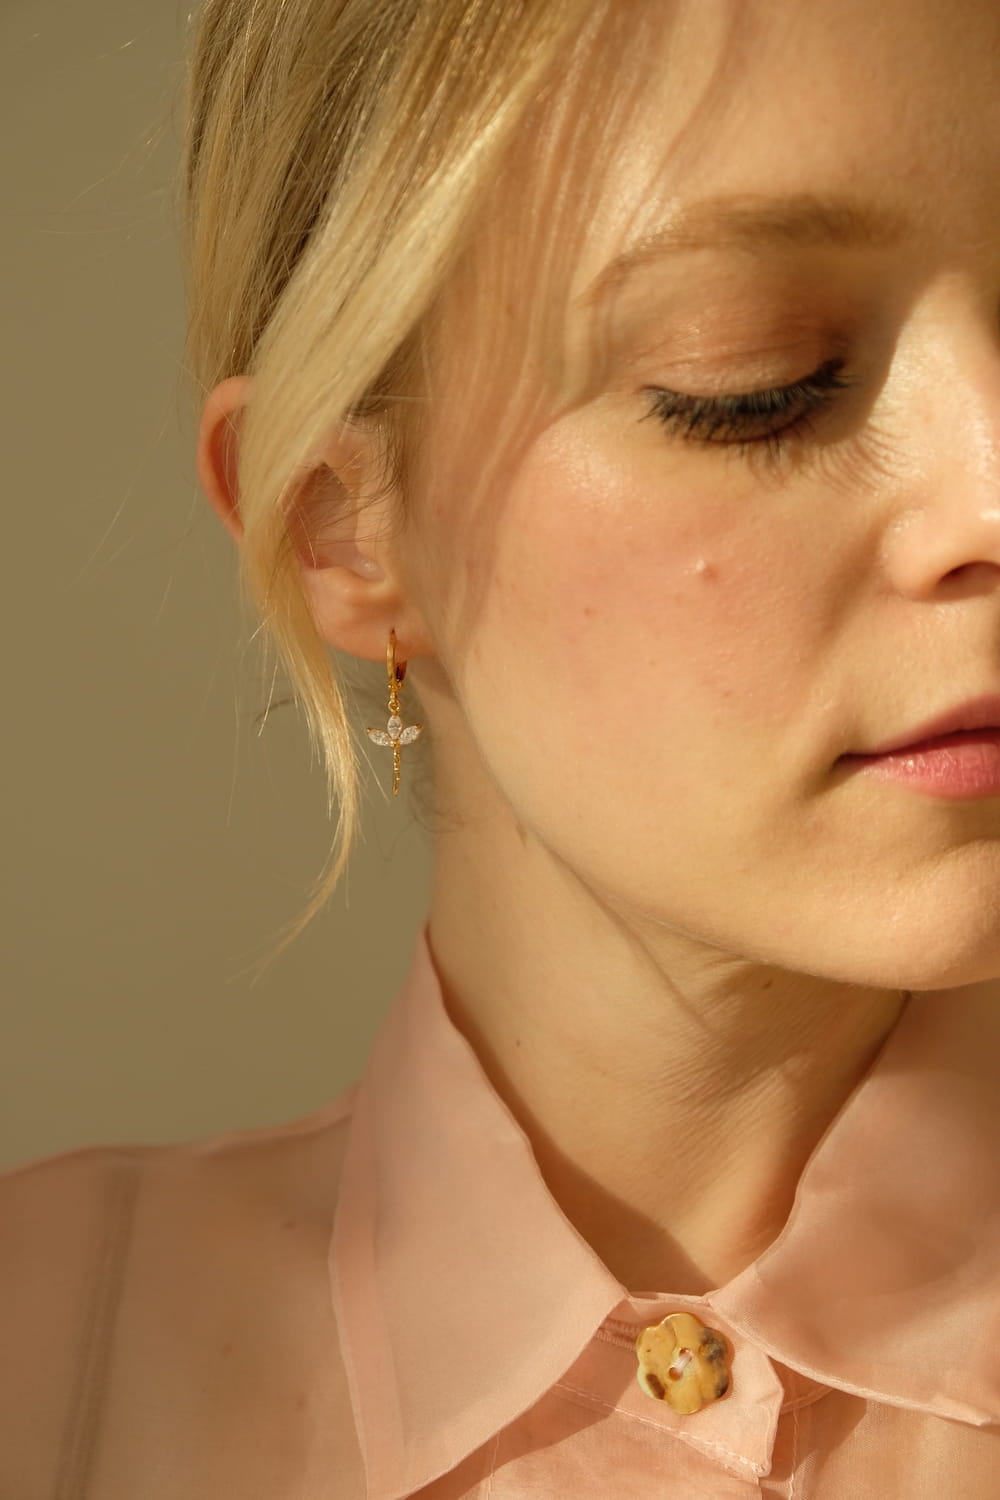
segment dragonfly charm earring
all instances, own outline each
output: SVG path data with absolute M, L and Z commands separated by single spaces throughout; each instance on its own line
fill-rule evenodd
M 399 793 L 401 758 L 401 746 L 411 744 L 422 732 L 423 724 L 415 724 L 404 727 L 399 714 L 399 689 L 402 685 L 406 674 L 406 662 L 396 663 L 395 656 L 396 638 L 394 630 L 390 630 L 386 654 L 389 694 L 389 717 L 385 731 L 367 726 L 366 731 L 370 739 L 377 744 L 391 747 L 393 752 L 393 779 L 392 792 L 394 796 Z

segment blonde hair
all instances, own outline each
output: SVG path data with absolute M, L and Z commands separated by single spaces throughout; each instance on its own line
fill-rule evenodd
M 342 687 L 306 602 L 283 499 L 289 484 L 308 468 L 332 421 L 379 414 L 390 474 L 399 480 L 418 429 L 408 397 L 417 391 L 423 328 L 462 248 L 516 126 L 543 90 L 573 30 L 594 8 L 587 0 L 205 0 L 189 40 L 181 178 L 183 253 L 188 311 L 186 363 L 198 401 L 229 375 L 253 374 L 254 396 L 242 419 L 238 478 L 242 525 L 241 594 L 260 614 L 266 644 L 282 659 L 327 772 L 330 815 L 338 815 L 329 864 L 272 958 L 297 937 L 334 892 L 359 826 L 360 774 Z

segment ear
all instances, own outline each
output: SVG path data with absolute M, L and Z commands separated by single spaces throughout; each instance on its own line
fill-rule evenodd
M 430 634 L 404 586 L 392 545 L 393 522 L 399 515 L 399 496 L 383 486 L 381 438 L 373 424 L 343 422 L 329 437 L 315 463 L 286 493 L 286 523 L 300 567 L 302 588 L 318 631 L 330 645 L 364 659 L 383 661 L 389 629 L 396 629 L 399 659 L 431 652 Z M 240 434 L 243 416 L 253 396 L 253 377 L 235 376 L 217 385 L 205 402 L 198 435 L 197 472 L 207 498 L 238 546 L 244 541 L 238 484 Z
M 220 519 L 237 544 L 241 544 L 243 531 L 239 512 L 237 471 L 239 427 L 243 411 L 252 390 L 251 377 L 238 376 L 225 380 L 210 393 L 203 408 L 197 442 L 196 466 L 201 486 Z

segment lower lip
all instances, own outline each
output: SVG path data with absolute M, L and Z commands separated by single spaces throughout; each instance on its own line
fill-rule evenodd
M 942 798 L 953 799 L 1000 796 L 1000 729 L 986 729 L 952 734 L 882 755 L 849 755 L 842 758 L 849 764 L 855 765 L 862 774 L 902 783 L 914 790 Z

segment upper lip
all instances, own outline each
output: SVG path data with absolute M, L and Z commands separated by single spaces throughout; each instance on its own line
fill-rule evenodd
M 911 746 L 924 741 L 958 731 L 1000 726 L 1000 693 L 971 699 L 898 736 L 862 753 L 872 755 L 880 755 Z

